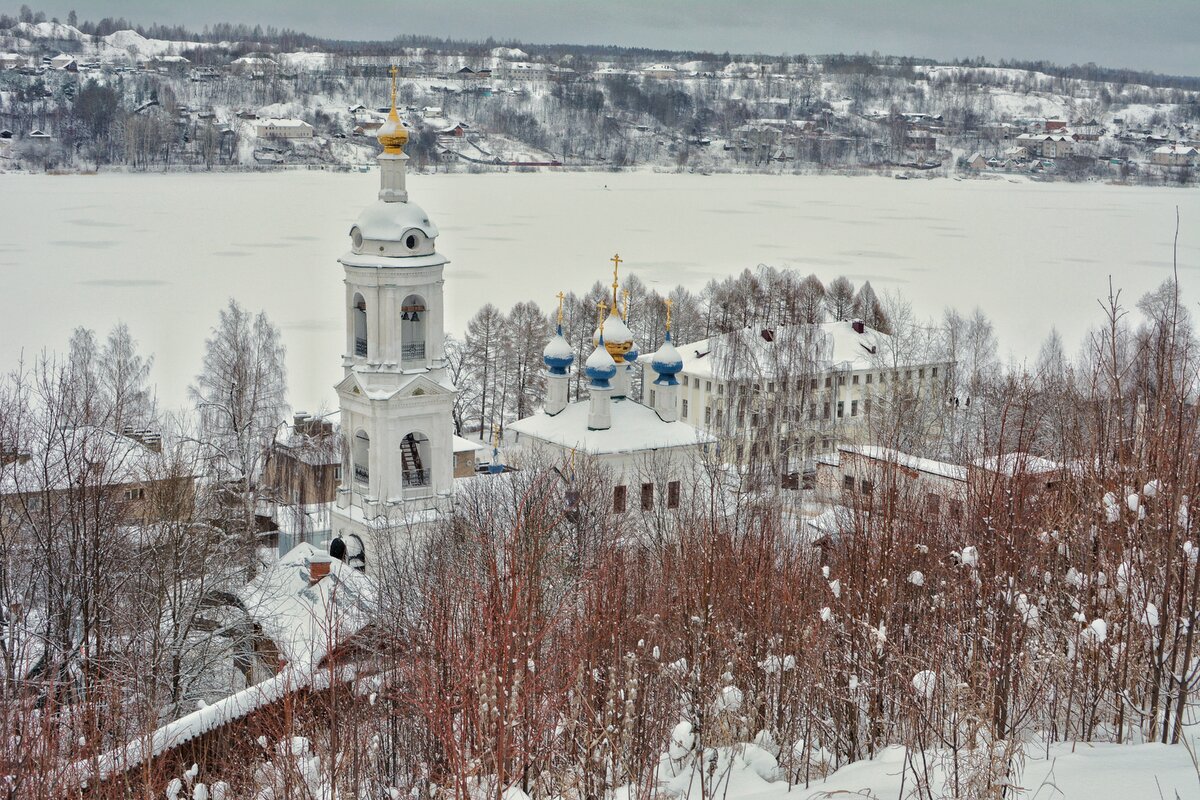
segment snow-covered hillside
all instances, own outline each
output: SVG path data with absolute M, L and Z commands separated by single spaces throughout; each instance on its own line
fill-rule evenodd
M 909 60 L 838 56 L 715 60 L 681 54 L 652 62 L 627 55 L 496 47 L 484 52 L 451 48 L 370 46 L 364 54 L 311 48 L 272 51 L 269 45 L 153 39 L 128 29 L 93 37 L 61 22 L 21 22 L 0 33 L 0 51 L 7 51 L 0 93 L 0 126 L 15 133 L 0 164 L 47 170 L 122 164 L 143 167 L 361 163 L 360 154 L 333 141 L 358 138 L 367 147 L 389 92 L 388 67 L 398 63 L 404 120 L 414 133 L 409 153 L 421 163 L 462 170 L 534 164 L 613 169 L 646 165 L 702 172 L 920 171 L 925 175 L 998 176 L 1156 183 L 1188 183 L 1197 157 L 1186 149 L 1200 144 L 1200 83 L 1162 88 L 1129 80 L 1089 79 L 1009 67 L 915 64 Z M 119 91 L 105 120 L 142 112 L 158 98 L 165 99 L 148 142 L 138 125 L 74 125 L 76 93 L 91 80 Z M 316 147 L 241 141 L 217 148 L 203 144 L 217 136 L 258 137 L 246 120 L 285 114 L 313 125 Z M 1183 156 L 1155 156 L 1156 148 L 1173 143 L 1185 148 Z M 62 127 L 72 130 L 71 142 L 55 136 Z M 1067 137 L 1068 145 L 1042 139 L 1050 135 Z M 36 131 L 47 134 L 35 143 L 25 141 Z M 81 134 L 93 147 L 75 147 Z

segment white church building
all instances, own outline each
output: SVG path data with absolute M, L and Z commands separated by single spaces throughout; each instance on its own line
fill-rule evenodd
M 568 404 L 568 384 L 575 353 L 562 335 L 561 293 L 558 330 L 542 352 L 546 369 L 547 395 L 543 410 L 509 425 L 513 445 L 522 450 L 568 465 L 580 457 L 590 458 L 609 470 L 614 480 L 613 511 L 620 513 L 632 508 L 631 493 L 635 491 L 642 510 L 679 507 L 682 483 L 701 462 L 715 438 L 679 419 L 677 395 L 681 387 L 676 376 L 683 367 L 683 360 L 671 341 L 669 303 L 665 341 L 661 348 L 648 359 L 653 370 L 656 402 L 649 407 L 631 397 L 631 377 L 640 356 L 632 334 L 618 305 L 618 282 L 615 268 L 611 309 L 600 303 L 600 323 L 593 336 L 594 349 L 584 364 L 589 398 Z M 520 461 L 519 451 L 509 457 Z
M 438 230 L 422 207 L 409 201 L 405 183 L 407 155 L 403 151 L 408 137 L 395 108 L 395 85 L 393 81 L 392 111 L 376 136 L 384 148 L 378 158 L 381 180 L 377 201 L 362 211 L 350 232 L 351 248 L 339 260 L 345 271 L 345 345 L 342 380 L 337 384 L 341 428 L 349 453 L 336 498 L 332 524 L 334 536 L 355 534 L 367 542 L 371 533 L 420 518 L 429 519 L 448 509 L 454 478 L 454 443 L 452 413 L 456 390 L 445 372 L 443 269 L 449 261 L 434 248 Z
M 377 200 L 362 211 L 350 231 L 350 249 L 339 260 L 345 272 L 343 377 L 336 386 L 340 411 L 340 429 L 348 450 L 331 516 L 331 535 L 357 553 L 399 529 L 435 521 L 451 511 L 458 452 L 475 446 L 454 435 L 452 411 L 458 391 L 448 376 L 444 345 L 444 266 L 450 262 L 435 249 L 438 230 L 423 208 L 410 201 L 406 187 L 407 134 L 396 111 L 394 73 L 391 113 L 376 135 L 384 150 L 378 157 L 381 184 Z M 590 398 L 567 404 L 567 386 L 574 353 L 559 331 L 545 349 L 548 388 L 544 411 L 510 425 L 518 451 L 537 449 L 566 461 L 584 453 L 612 469 L 617 480 L 613 506 L 624 511 L 629 486 L 650 461 L 658 466 L 656 475 L 679 475 L 696 466 L 715 438 L 678 419 L 676 397 L 683 360 L 670 341 L 669 306 L 666 344 L 651 358 L 658 400 L 651 408 L 634 401 L 628 391 L 639 352 L 616 301 L 619 286 L 614 268 L 613 305 L 594 335 L 595 350 L 585 364 Z M 679 505 L 680 485 L 675 477 L 661 485 L 638 482 L 642 504 Z

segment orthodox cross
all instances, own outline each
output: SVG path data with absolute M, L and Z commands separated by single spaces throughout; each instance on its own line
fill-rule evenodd
M 614 277 L 614 281 L 612 285 L 613 291 L 613 310 L 617 309 L 617 295 L 619 283 L 618 278 L 618 271 L 619 265 L 622 261 L 618 254 L 614 254 L 611 260 L 614 265 L 613 275 Z

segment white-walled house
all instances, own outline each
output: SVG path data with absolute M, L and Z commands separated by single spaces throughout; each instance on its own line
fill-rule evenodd
M 286 118 L 269 118 L 256 121 L 256 135 L 260 138 L 271 139 L 300 140 L 313 138 L 314 131 L 313 126 L 303 120 Z
M 1050 134 L 1030 134 L 1026 133 L 1018 136 L 1015 141 L 1017 145 L 1025 147 L 1029 152 L 1038 154 L 1043 158 L 1062 158 L 1071 155 L 1075 147 L 1075 141 L 1072 136 L 1060 133 Z
M 1156 148 L 1151 155 L 1152 163 L 1160 166 L 1181 167 L 1196 166 L 1199 152 L 1196 147 L 1179 144 L 1168 144 Z

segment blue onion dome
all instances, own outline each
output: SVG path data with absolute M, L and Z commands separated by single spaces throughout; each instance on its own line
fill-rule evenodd
M 624 355 L 624 360 L 628 363 L 632 363 L 636 362 L 640 355 L 640 353 L 637 347 L 636 343 L 631 343 L 631 347 Z
M 572 364 L 574 359 L 574 351 L 564 337 L 562 333 L 561 325 L 559 325 L 555 336 L 550 339 L 543 351 L 543 360 L 550 373 L 554 375 L 565 375 Z
M 635 349 L 632 332 L 619 314 L 614 309 L 604 322 L 602 341 L 616 364 L 624 363 L 628 351 Z M 593 343 L 599 345 L 601 341 L 600 331 L 598 328 L 593 335 Z
M 676 385 L 678 382 L 675 376 L 683 369 L 682 357 L 671 341 L 670 333 L 668 330 L 663 344 L 652 357 L 651 364 L 652 368 L 659 376 L 653 383 L 663 385 Z
M 616 375 L 617 371 L 616 363 L 605 346 L 604 336 L 601 335 L 597 346 L 585 363 L 585 373 L 590 381 L 590 385 L 594 388 L 606 389 L 610 387 L 609 381 Z

